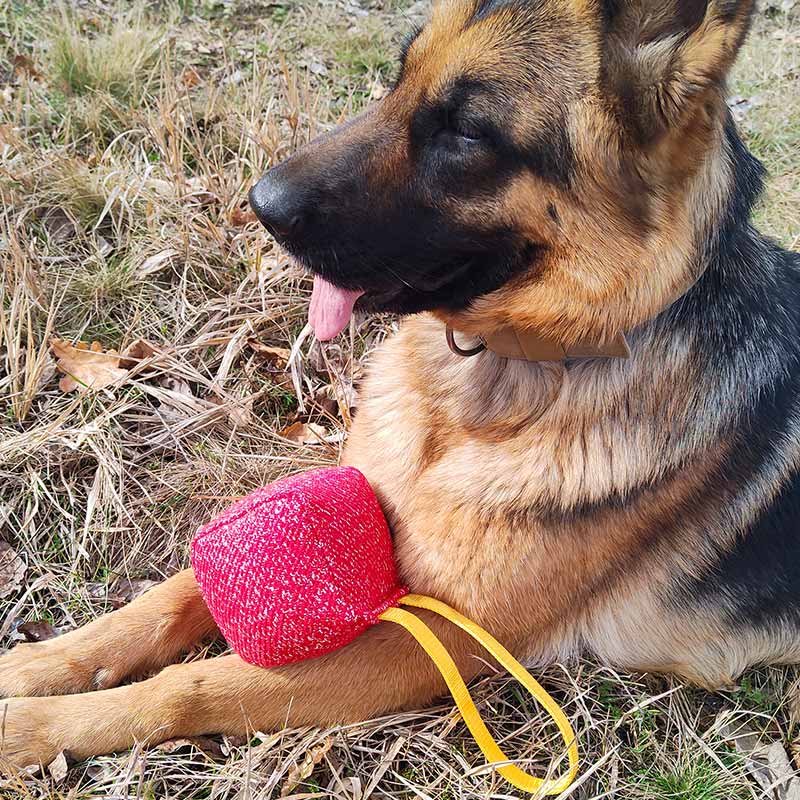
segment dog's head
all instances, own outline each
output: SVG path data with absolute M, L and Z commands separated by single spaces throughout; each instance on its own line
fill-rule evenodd
M 609 336 L 643 321 L 688 279 L 698 234 L 720 208 L 728 174 L 722 131 L 727 112 L 723 98 L 724 78 L 748 29 L 754 0 L 438 0 L 428 24 L 407 41 L 394 90 L 359 117 L 315 141 L 267 173 L 250 192 L 252 206 L 263 223 L 289 252 L 316 276 L 311 318 L 320 338 L 331 338 L 344 328 L 356 301 L 363 309 L 410 313 L 431 309 L 463 331 L 479 332 L 511 323 L 529 326 L 564 342 Z

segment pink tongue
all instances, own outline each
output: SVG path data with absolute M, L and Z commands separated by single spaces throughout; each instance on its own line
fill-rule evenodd
M 341 289 L 315 275 L 309 313 L 309 320 L 317 338 L 322 341 L 327 341 L 333 339 L 345 329 L 352 315 L 355 302 L 364 292 Z

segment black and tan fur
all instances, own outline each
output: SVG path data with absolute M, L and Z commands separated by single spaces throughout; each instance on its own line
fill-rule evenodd
M 748 217 L 762 187 L 762 169 L 741 143 L 724 102 L 725 77 L 749 28 L 752 0 L 439 0 L 427 25 L 408 43 L 396 88 L 374 108 L 272 170 L 254 189 L 251 201 L 266 224 L 306 268 L 345 288 L 366 290 L 362 308 L 412 314 L 374 358 L 344 460 L 362 469 L 377 490 L 391 523 L 401 574 L 412 590 L 441 598 L 480 621 L 524 659 L 543 662 L 587 652 L 620 667 L 677 673 L 709 688 L 728 684 L 753 664 L 800 661 L 800 261 L 754 231 Z M 52 642 L 18 647 L 0 660 L 0 690 L 5 696 L 3 755 L 17 764 L 48 760 L 63 748 L 80 757 L 180 735 L 356 720 L 433 701 L 444 687 L 412 639 L 394 626 L 376 626 L 343 651 L 275 671 L 250 667 L 234 656 L 167 667 L 148 680 L 113 688 L 129 677 L 167 665 L 194 642 L 215 632 L 188 570 L 110 616 Z M 581 360 L 552 364 L 506 361 L 489 352 L 462 360 L 445 345 L 445 322 L 465 338 L 511 324 L 565 343 L 628 335 L 631 360 Z M 469 644 L 431 619 L 468 676 L 482 670 Z

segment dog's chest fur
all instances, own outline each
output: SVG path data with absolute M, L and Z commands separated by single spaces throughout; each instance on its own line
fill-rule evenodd
M 725 682 L 729 670 L 703 654 L 704 673 L 692 664 L 691 649 L 700 653 L 716 622 L 692 623 L 696 641 L 689 643 L 681 609 L 668 607 L 669 588 L 686 575 L 701 575 L 771 494 L 772 476 L 749 476 L 747 493 L 714 491 L 733 446 L 730 434 L 734 404 L 726 401 L 725 388 L 693 367 L 692 339 L 671 340 L 657 324 L 635 335 L 630 362 L 590 361 L 565 366 L 504 362 L 488 354 L 471 359 L 457 359 L 446 348 L 442 323 L 425 315 L 411 319 L 374 356 L 344 459 L 363 471 L 377 491 L 392 526 L 401 575 L 414 591 L 432 594 L 465 610 L 529 656 L 547 659 L 587 647 L 617 664 L 673 669 L 704 683 Z
M 644 484 L 660 483 L 675 504 L 690 488 L 682 477 L 663 478 L 689 445 L 679 436 L 680 420 L 670 427 L 648 409 L 615 402 L 630 377 L 631 365 L 580 365 L 566 371 L 561 367 L 499 362 L 455 359 L 446 348 L 441 323 L 424 315 L 405 322 L 401 331 L 375 356 L 345 455 L 346 461 L 362 470 L 376 489 L 392 525 L 402 577 L 416 590 L 433 594 L 459 606 L 488 623 L 520 629 L 505 631 L 508 636 L 527 639 L 535 629 L 561 638 L 575 635 L 574 630 L 615 589 L 620 568 L 641 554 L 651 516 L 662 512 L 659 497 L 649 498 L 646 511 L 609 502 Z M 669 450 L 665 447 L 667 435 L 674 437 Z M 628 570 L 628 586 L 636 579 Z M 520 611 L 509 615 L 509 605 Z

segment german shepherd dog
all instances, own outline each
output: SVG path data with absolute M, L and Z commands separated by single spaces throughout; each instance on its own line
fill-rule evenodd
M 443 599 L 489 629 L 520 658 L 542 663 L 587 652 L 620 668 L 673 673 L 707 688 L 726 686 L 751 665 L 800 661 L 800 260 L 754 231 L 749 216 L 762 188 L 763 169 L 742 144 L 725 104 L 725 79 L 752 21 L 753 0 L 438 0 L 426 25 L 407 43 L 394 90 L 359 117 L 313 143 L 267 173 L 251 191 L 251 203 L 264 224 L 316 279 L 310 318 L 321 340 L 344 329 L 353 309 L 395 312 L 408 317 L 374 357 L 343 461 L 360 468 L 377 491 L 392 528 L 401 578 L 413 591 Z M 80 758 L 177 736 L 356 721 L 429 703 L 445 692 L 440 676 L 416 642 L 397 626 L 376 625 L 349 646 L 324 657 L 276 669 L 252 667 L 233 655 L 168 667 L 183 651 L 216 631 L 189 569 L 116 612 L 50 642 L 18 646 L 0 660 L 4 757 L 16 764 L 47 762 L 63 749 Z M 469 678 L 484 669 L 471 644 L 446 623 L 425 617 Z M 127 678 L 163 668 L 151 678 L 123 685 Z M 516 341 L 516 354 L 496 343 Z

